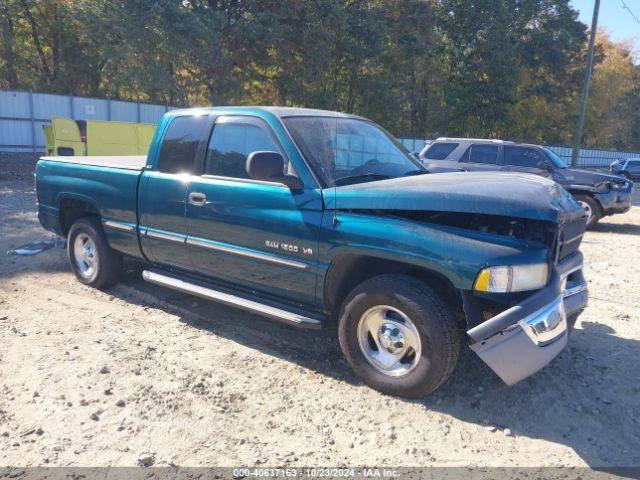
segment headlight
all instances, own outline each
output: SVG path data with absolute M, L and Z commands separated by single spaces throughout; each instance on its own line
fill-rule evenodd
M 609 182 L 609 188 L 617 190 L 626 190 L 628 185 L 627 182 L 621 181 L 613 181 Z
M 539 289 L 546 285 L 548 278 L 548 266 L 545 262 L 540 264 L 522 265 L 500 266 L 489 267 L 480 271 L 475 281 L 474 287 L 475 291 L 500 293 L 501 292 L 518 292 Z

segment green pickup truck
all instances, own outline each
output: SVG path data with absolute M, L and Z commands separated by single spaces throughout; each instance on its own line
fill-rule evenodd
M 551 180 L 527 174 L 493 172 L 429 174 L 388 132 L 364 118 L 328 111 L 272 107 L 229 107 L 179 110 L 167 113 L 158 125 L 147 157 L 44 157 L 37 163 L 36 180 L 40 222 L 46 229 L 66 237 L 71 267 L 81 282 L 101 289 L 118 281 L 124 256 L 144 261 L 143 278 L 149 282 L 257 313 L 304 329 L 335 325 L 346 360 L 366 384 L 383 392 L 408 397 L 421 397 L 440 387 L 454 371 L 461 344 L 467 344 L 506 384 L 514 384 L 544 367 L 566 346 L 571 328 L 587 303 L 587 288 L 582 272 L 583 257 L 578 248 L 585 229 L 584 211 L 565 190 Z

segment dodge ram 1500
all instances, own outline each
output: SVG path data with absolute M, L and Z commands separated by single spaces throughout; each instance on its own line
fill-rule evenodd
M 124 256 L 144 261 L 143 278 L 150 282 L 256 313 L 299 327 L 314 328 L 336 323 L 339 342 L 351 367 L 368 385 L 383 392 L 409 397 L 424 396 L 441 386 L 453 372 L 461 345 L 466 344 L 507 384 L 518 382 L 547 365 L 567 344 L 569 332 L 588 300 L 579 245 L 586 226 L 584 211 L 564 189 L 551 180 L 524 173 L 462 173 L 430 174 L 388 132 L 364 118 L 334 112 L 280 107 L 229 107 L 179 110 L 167 113 L 158 125 L 147 157 L 43 157 L 36 166 L 36 180 L 40 222 L 46 229 L 66 237 L 71 267 L 81 283 L 104 289 L 118 281 Z

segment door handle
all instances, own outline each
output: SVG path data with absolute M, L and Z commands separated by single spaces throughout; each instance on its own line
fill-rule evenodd
M 458 167 L 458 171 L 463 172 L 467 172 L 468 170 L 467 168 L 463 167 Z
M 205 194 L 197 192 L 191 192 L 188 196 L 188 202 L 192 205 L 199 206 L 203 206 L 206 204 L 207 198 Z

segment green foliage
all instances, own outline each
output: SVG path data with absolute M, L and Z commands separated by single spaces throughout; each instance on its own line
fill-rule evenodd
M 374 119 L 400 136 L 460 135 L 508 138 L 536 142 L 569 143 L 575 122 L 585 60 L 586 30 L 567 0 L 29 0 L 0 0 L 0 88 L 29 88 L 42 91 L 164 103 L 174 105 L 275 104 L 344 110 Z M 640 88 L 631 49 L 606 40 L 600 43 L 585 138 L 586 144 L 621 148 L 638 148 Z M 607 85 L 613 81 L 616 89 L 607 97 Z

